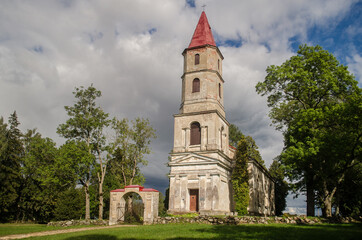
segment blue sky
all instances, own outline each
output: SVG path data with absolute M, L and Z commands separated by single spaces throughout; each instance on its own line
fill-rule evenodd
M 361 16 L 362 2 L 354 0 L 259 0 L 251 1 L 229 0 L 207 0 L 199 1 L 163 0 L 144 1 L 138 0 L 84 0 L 72 1 L 42 0 L 24 1 L 18 0 L 8 1 L 0 1 L 0 116 L 6 118 L 16 109 L 23 130 L 37 128 L 40 133 L 55 140 L 60 145 L 65 141 L 56 134 L 56 127 L 67 119 L 64 107 L 74 104 L 72 92 L 75 87 L 93 85 L 103 93 L 99 103 L 105 111 L 119 118 L 147 117 L 156 129 L 158 138 L 152 143 L 152 153 L 147 158 L 150 164 L 142 168 L 146 178 L 146 186 L 164 191 L 168 184 L 168 155 L 173 145 L 173 114 L 178 113 L 181 100 L 182 51 L 188 46 L 204 5 L 216 41 L 224 57 L 223 70 L 226 119 L 240 128 L 244 134 L 252 136 L 258 145 L 262 156 L 268 167 L 284 146 L 282 135 L 271 126 L 265 98 L 255 94 L 255 84 L 264 79 L 266 67 L 273 64 L 277 66 L 296 53 L 299 44 L 320 45 L 334 54 L 341 63 L 346 64 L 361 84 L 362 72 L 361 42 L 362 36 Z M 303 200 L 293 201 L 294 206 L 303 206 Z

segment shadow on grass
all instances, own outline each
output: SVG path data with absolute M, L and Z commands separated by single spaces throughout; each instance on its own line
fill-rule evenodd
M 306 225 L 304 226 L 296 225 L 274 224 L 272 225 L 248 225 L 226 226 L 215 226 L 209 229 L 197 230 L 206 233 L 211 233 L 217 235 L 212 239 L 274 239 L 278 240 L 285 239 L 306 239 L 310 240 L 315 239 L 326 239 L 330 240 L 335 239 L 358 240 L 362 239 L 362 224 L 355 224 L 335 225 L 331 224 L 327 225 Z
M 87 234 L 89 235 L 77 236 L 66 238 L 66 240 L 115 240 L 120 239 L 115 236 L 100 234 Z

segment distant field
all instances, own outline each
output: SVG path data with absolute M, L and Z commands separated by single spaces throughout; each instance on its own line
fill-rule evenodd
M 305 226 L 281 224 L 271 224 L 267 225 L 257 224 L 230 226 L 195 224 L 169 224 L 167 225 L 158 225 L 105 229 L 55 235 L 51 236 L 35 237 L 30 239 L 45 239 L 88 240 L 102 240 L 133 239 L 274 239 L 278 240 L 285 239 L 305 239 L 309 240 L 316 239 L 326 239 L 330 240 L 335 239 L 358 240 L 362 239 L 362 224 L 328 224 Z M 47 227 L 37 226 L 41 231 L 50 230 Z M 24 228 L 28 228 L 28 226 L 19 226 L 19 229 Z M 1 226 L 1 232 L 3 232 L 3 226 Z M 19 233 L 14 231 L 12 234 Z M 33 229 L 37 227 L 35 225 Z

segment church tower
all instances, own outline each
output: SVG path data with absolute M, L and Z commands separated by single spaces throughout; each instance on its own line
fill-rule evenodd
M 224 81 L 222 77 L 222 63 L 223 57 L 214 40 L 205 12 L 202 12 L 191 41 L 189 45 L 182 54 L 184 58 L 184 71 L 182 77 L 182 96 L 179 114 L 174 114 L 174 145 L 171 155 L 170 165 L 169 213 L 176 213 L 199 212 L 205 214 L 224 214 L 231 212 L 231 186 L 230 182 L 231 168 L 231 161 L 235 153 L 233 149 L 229 147 L 229 124 L 225 117 L 223 99 Z

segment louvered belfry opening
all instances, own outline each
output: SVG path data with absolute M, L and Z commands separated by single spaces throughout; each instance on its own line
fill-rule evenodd
M 196 77 L 193 81 L 192 87 L 192 91 L 193 93 L 196 92 L 200 92 L 200 80 L 197 78 Z
M 195 122 L 191 124 L 191 132 L 190 137 L 191 137 L 190 141 L 190 145 L 197 145 L 201 144 L 201 128 L 199 123 L 197 122 Z

